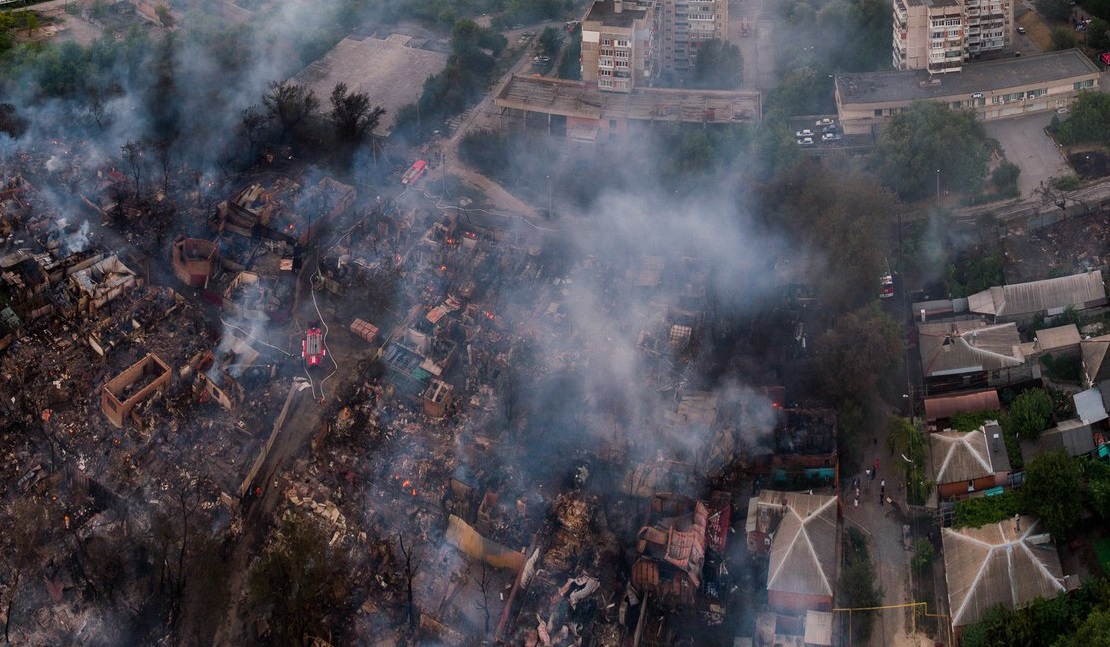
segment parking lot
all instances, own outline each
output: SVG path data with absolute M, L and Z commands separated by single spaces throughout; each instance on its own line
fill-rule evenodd
M 1031 197 L 1035 189 L 1050 178 L 1073 173 L 1057 147 L 1044 131 L 1054 113 L 1050 111 L 1044 113 L 1029 115 L 1020 117 L 988 121 L 984 123 L 988 136 L 997 139 L 1002 146 L 1006 159 L 1018 165 L 1021 170 L 1019 178 L 1019 189 L 1023 198 Z

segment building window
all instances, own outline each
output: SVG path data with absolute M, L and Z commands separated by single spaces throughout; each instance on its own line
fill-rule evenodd
M 880 117 L 884 114 L 883 113 L 882 109 L 874 109 L 874 113 L 873 113 L 875 117 Z
M 1028 96 L 1030 98 L 1037 98 L 1046 94 L 1047 94 L 1047 89 L 1037 89 L 1029 91 Z
M 1085 80 L 1087 81 L 1077 82 L 1073 84 L 1073 89 L 1078 90 L 1085 88 L 1093 87 L 1095 81 L 1091 80 Z

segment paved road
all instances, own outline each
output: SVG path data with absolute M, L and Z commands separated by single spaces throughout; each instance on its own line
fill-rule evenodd
M 984 123 L 987 134 L 1000 142 L 1004 151 L 1006 159 L 1018 165 L 1021 169 L 1019 180 L 1019 189 L 1022 198 L 1029 198 L 1034 196 L 1033 192 L 1042 182 L 1047 183 L 1049 178 L 1072 174 L 1071 170 L 1057 146 L 1044 131 L 1055 112 L 1048 112 L 1013 118 L 988 121 Z

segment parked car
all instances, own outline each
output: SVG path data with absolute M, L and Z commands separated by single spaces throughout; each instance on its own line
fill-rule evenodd
M 835 124 L 827 126 L 822 129 L 822 133 L 840 133 L 841 131 L 840 127 Z
M 827 142 L 838 141 L 842 140 L 841 134 L 829 132 L 822 135 L 820 140 L 823 142 Z
M 816 121 L 815 125 L 819 127 L 826 126 L 831 126 L 835 124 L 835 120 L 830 118 L 823 118 Z
M 797 131 L 795 135 L 798 138 L 810 138 L 814 136 L 813 130 L 808 129 L 802 129 L 804 130 Z
M 1022 35 L 1026 34 L 1026 29 L 1023 27 L 1018 27 L 1017 30 L 1018 34 L 1022 34 Z
M 811 146 L 815 143 L 812 137 L 805 137 L 803 138 L 796 139 L 796 143 L 801 146 Z

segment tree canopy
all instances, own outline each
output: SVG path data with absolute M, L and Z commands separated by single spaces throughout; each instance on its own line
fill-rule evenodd
M 1009 428 L 1019 439 L 1034 440 L 1048 427 L 1052 417 L 1053 405 L 1051 398 L 1045 390 L 1037 388 L 1025 391 L 1018 395 L 1010 406 L 1008 417 L 1006 421 Z
M 711 39 L 703 42 L 698 50 L 694 68 L 694 84 L 698 87 L 712 89 L 735 89 L 741 84 L 743 76 L 743 64 L 739 47 L 731 43 L 717 39 Z
M 760 211 L 769 227 L 780 230 L 801 248 L 805 257 L 822 260 L 823 266 L 814 266 L 811 281 L 817 286 L 823 301 L 839 311 L 849 311 L 877 297 L 878 281 L 884 264 L 878 238 L 887 225 L 885 220 L 895 199 L 877 187 L 874 178 L 865 174 L 847 172 L 811 161 L 805 161 L 779 173 L 761 189 Z M 798 149 L 792 139 L 788 146 Z
M 876 149 L 874 164 L 885 184 L 905 199 L 919 199 L 933 194 L 938 184 L 944 189 L 952 188 L 970 194 L 978 192 L 985 178 L 992 145 L 983 126 L 972 111 L 951 111 L 945 105 L 933 102 L 915 102 L 904 111 L 893 115 L 884 127 Z
M 336 84 L 330 98 L 332 109 L 330 115 L 339 141 L 347 143 L 360 143 L 366 135 L 372 133 L 385 113 L 384 109 L 379 106 L 373 106 L 368 93 L 354 92 L 349 92 L 346 84 L 341 82 Z
M 1058 540 L 1066 539 L 1079 519 L 1081 508 L 1080 494 L 1081 470 L 1079 463 L 1062 450 L 1039 455 L 1027 464 L 1021 489 L 1025 510 L 1041 520 L 1046 530 Z
M 1088 142 L 1110 144 L 1110 95 L 1095 91 L 1086 91 L 1080 93 L 1076 102 L 1072 104 L 1069 116 L 1056 127 L 1057 140 L 1066 145 Z
M 901 351 L 901 343 L 897 324 L 874 304 L 861 308 L 839 318 L 835 328 L 822 335 L 816 342 L 820 374 L 825 393 L 831 397 L 839 397 L 860 399 L 874 390 L 881 375 L 897 361 Z
M 275 81 L 270 84 L 269 90 L 263 97 L 263 104 L 269 116 L 277 122 L 281 130 L 281 136 L 283 140 L 319 106 L 319 101 L 312 90 L 304 86 L 285 81 Z

